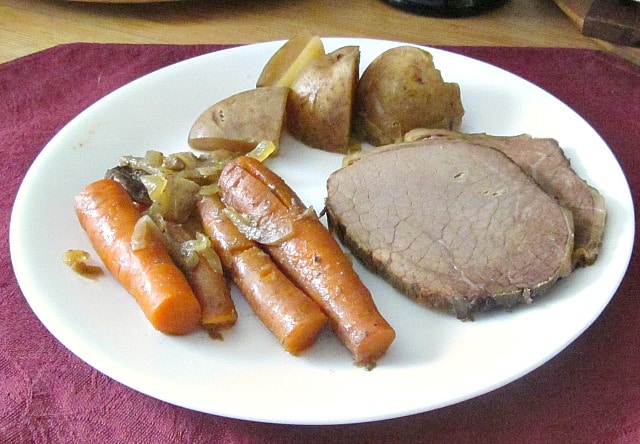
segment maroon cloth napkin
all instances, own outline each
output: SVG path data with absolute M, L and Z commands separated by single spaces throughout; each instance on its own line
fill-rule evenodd
M 11 208 L 18 187 L 31 162 L 55 132 L 86 107 L 114 89 L 143 74 L 186 58 L 223 48 L 218 45 L 179 46 L 169 45 L 124 45 L 74 44 L 61 46 L 0 65 L 0 168 L 1 212 L 0 289 L 0 442 L 39 443 L 121 443 L 306 442 L 640 442 L 640 282 L 638 276 L 638 246 L 634 247 L 630 268 L 616 295 L 601 317 L 577 340 L 548 363 L 511 384 L 480 397 L 436 411 L 380 422 L 334 426 L 292 426 L 257 423 L 203 414 L 170 405 L 134 391 L 97 372 L 63 347 L 39 322 L 24 299 L 13 274 L 9 256 L 8 231 Z M 629 180 L 635 199 L 640 195 L 640 68 L 604 53 L 579 49 L 456 47 L 447 49 L 501 66 L 543 87 L 575 109 L 603 136 L 619 160 Z

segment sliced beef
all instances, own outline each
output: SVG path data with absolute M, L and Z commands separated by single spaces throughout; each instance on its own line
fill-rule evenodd
M 327 213 L 330 224 L 338 236 L 370 269 L 386 278 L 394 286 L 422 304 L 453 311 L 461 318 L 469 318 L 474 311 L 495 306 L 513 306 L 530 300 L 546 290 L 559 278 L 567 275 L 572 269 L 573 227 L 571 214 L 546 193 L 518 166 L 499 150 L 469 142 L 433 139 L 378 148 L 369 152 L 353 163 L 333 173 L 328 180 Z
M 549 138 L 534 138 L 528 135 L 508 136 L 492 136 L 484 134 L 465 134 L 449 131 L 421 129 L 410 132 L 406 137 L 411 141 L 433 138 L 444 138 L 450 140 L 463 140 L 497 149 L 504 153 L 529 174 L 545 191 L 559 200 L 560 204 L 571 211 L 574 219 L 575 234 L 573 258 L 574 266 L 592 265 L 597 258 L 602 244 L 606 215 L 605 200 L 599 192 L 576 174 L 564 152 L 556 140 Z

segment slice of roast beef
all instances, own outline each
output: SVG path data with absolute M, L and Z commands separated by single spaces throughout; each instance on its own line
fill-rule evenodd
M 372 270 L 385 278 L 394 286 L 422 304 L 452 311 L 460 318 L 470 318 L 474 311 L 497 306 L 510 307 L 520 303 L 527 303 L 550 287 L 557 279 L 570 273 L 572 267 L 573 235 L 572 216 L 505 155 L 496 149 L 464 141 L 434 139 L 376 148 L 331 175 L 327 183 L 326 209 L 330 226 L 345 245 Z
M 573 267 L 591 265 L 597 259 L 603 240 L 606 215 L 606 209 L 603 196 L 575 173 L 568 159 L 556 140 L 549 138 L 534 138 L 528 135 L 506 136 L 492 136 L 485 134 L 466 134 L 443 130 L 420 129 L 409 132 L 405 137 L 407 141 L 421 140 L 438 137 L 453 140 L 464 140 L 498 149 L 509 157 L 532 177 L 544 191 L 558 199 L 560 204 L 571 211 L 574 219 L 575 235 L 573 257 Z

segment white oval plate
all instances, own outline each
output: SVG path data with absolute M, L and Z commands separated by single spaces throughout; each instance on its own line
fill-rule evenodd
M 216 52 L 178 63 L 138 79 L 98 101 L 62 129 L 41 152 L 26 175 L 15 202 L 10 227 L 10 246 L 15 273 L 29 305 L 51 333 L 75 354 L 102 373 L 142 393 L 189 409 L 230 417 L 276 423 L 309 424 L 355 423 L 397 417 L 439 408 L 489 392 L 537 368 L 565 348 L 595 320 L 613 296 L 629 263 L 634 233 L 633 207 L 629 187 L 616 159 L 598 134 L 578 115 L 554 97 L 526 81 L 494 66 L 442 50 L 430 49 L 445 80 L 460 83 L 465 110 L 463 131 L 507 135 L 526 133 L 558 139 L 578 172 L 605 196 L 609 213 L 602 254 L 594 266 L 576 271 L 557 285 L 548 295 L 521 309 L 479 317 L 475 322 L 466 322 L 417 306 L 356 263 L 356 268 L 371 290 L 382 313 L 397 330 L 397 340 L 372 372 L 353 365 L 349 352 L 327 331 L 315 346 L 301 357 L 288 356 L 235 292 L 240 317 L 236 327 L 225 333 L 223 342 L 211 340 L 203 330 L 184 337 L 168 337 L 153 330 L 131 297 L 108 275 L 96 281 L 80 277 L 65 266 L 61 258 L 66 249 L 92 249 L 72 210 L 73 197 L 83 186 L 102 177 L 106 169 L 117 164 L 121 155 L 142 155 L 149 149 L 171 152 L 187 150 L 186 138 L 193 120 L 210 105 L 234 93 L 253 88 L 265 62 L 284 42 L 270 42 Z M 327 176 L 341 165 L 341 157 L 306 147 L 286 136 L 280 155 L 268 164 L 292 186 L 307 204 L 322 209 Z M 379 53 L 402 43 L 376 40 L 325 38 L 327 51 L 346 45 L 360 45 L 363 69 Z

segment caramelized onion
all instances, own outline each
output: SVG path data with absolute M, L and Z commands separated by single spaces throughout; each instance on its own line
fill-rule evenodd
M 200 188 L 196 183 L 190 180 L 178 177 L 174 175 L 165 175 L 156 174 L 152 175 L 141 176 L 141 179 L 146 188 L 155 208 L 153 212 L 162 216 L 162 218 L 169 221 L 181 223 L 188 219 L 192 212 L 195 206 L 197 194 Z
M 162 239 L 162 234 L 159 228 L 155 223 L 150 216 L 145 214 L 139 218 L 134 227 L 131 239 L 131 247 L 133 251 L 143 249 L 149 246 L 153 239 Z
M 276 245 L 290 238 L 293 234 L 293 228 L 289 220 L 284 219 L 275 221 L 271 223 L 258 225 L 255 221 L 251 220 L 246 214 L 239 213 L 233 209 L 226 207 L 223 212 L 242 234 L 250 240 L 266 245 Z
M 254 158 L 262 162 L 268 158 L 272 154 L 276 151 L 277 148 L 273 141 L 265 140 L 267 141 L 262 141 L 257 144 L 255 148 L 246 154 L 246 156 Z
M 199 255 L 197 254 L 211 248 L 211 244 L 210 239 L 201 233 L 197 231 L 195 239 L 190 239 L 180 244 L 180 254 L 186 262 L 185 264 L 189 267 L 194 267 L 199 262 Z
M 102 268 L 96 265 L 89 264 L 90 257 L 89 253 L 83 250 L 67 250 L 63 256 L 63 260 L 66 265 L 73 269 L 73 271 L 85 277 L 88 277 L 94 279 L 103 274 Z

